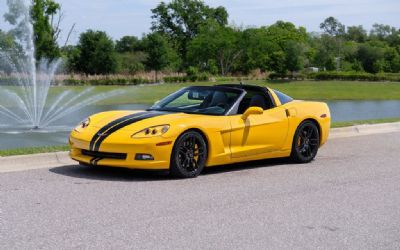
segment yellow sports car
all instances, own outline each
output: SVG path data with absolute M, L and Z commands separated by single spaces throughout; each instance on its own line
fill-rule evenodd
M 327 142 L 330 126 L 330 111 L 325 103 L 319 102 L 297 101 L 278 91 L 259 86 L 236 84 L 226 84 L 222 85 L 186 87 L 166 97 L 145 111 L 110 111 L 92 115 L 75 128 L 70 135 L 71 157 L 82 165 L 121 167 L 140 169 L 168 170 L 175 177 L 196 177 L 201 173 L 204 167 L 269 158 L 288 157 L 299 163 L 306 163 L 314 159 L 320 146 Z

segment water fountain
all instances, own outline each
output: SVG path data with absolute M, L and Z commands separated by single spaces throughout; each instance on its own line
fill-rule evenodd
M 44 59 L 39 62 L 35 60 L 34 34 L 30 16 L 30 12 L 31 0 L 16 0 L 12 3 L 14 8 L 18 8 L 19 14 L 15 24 L 18 28 L 20 32 L 17 41 L 20 48 L 17 56 L 15 51 L 3 50 L 0 47 L 0 59 L 11 68 L 12 83 L 5 86 L 0 86 L 0 116 L 4 117 L 1 126 L 3 128 L 38 130 L 46 128 L 51 128 L 52 124 L 62 118 L 72 114 L 78 110 L 110 97 L 120 94 L 120 90 L 112 91 L 94 95 L 93 88 L 88 88 L 78 93 L 76 91 L 68 90 L 61 92 L 55 97 L 50 98 L 49 93 L 55 75 L 61 63 L 61 60 L 53 60 L 51 61 Z

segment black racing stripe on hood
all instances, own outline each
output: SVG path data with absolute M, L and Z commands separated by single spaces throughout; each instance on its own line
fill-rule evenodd
M 162 115 L 168 114 L 168 112 L 151 111 L 149 112 L 143 112 L 131 115 L 126 116 L 118 119 L 108 124 L 99 130 L 94 136 L 91 141 L 90 146 L 90 150 L 93 151 L 98 151 L 102 142 L 110 135 L 118 130 L 137 122 L 146 119 Z
M 98 131 L 95 134 L 92 139 L 90 143 L 90 150 L 92 151 L 96 142 L 100 136 L 104 133 L 109 129 L 114 126 L 133 117 L 136 117 L 144 114 L 147 112 L 138 112 L 140 113 L 131 114 L 117 119 L 107 124 Z

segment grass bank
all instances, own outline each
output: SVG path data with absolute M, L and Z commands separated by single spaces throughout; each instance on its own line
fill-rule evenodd
M 338 122 L 334 122 L 331 127 L 334 128 L 347 127 L 357 125 L 370 124 L 389 123 L 396 122 L 400 122 L 400 117 L 398 118 L 389 118 L 379 119 L 361 120 L 350 121 Z
M 21 148 L 3 150 L 0 150 L 0 156 L 5 157 L 3 156 L 25 155 L 41 153 L 47 153 L 54 152 L 67 151 L 69 150 L 69 146 L 65 145 L 60 145 L 62 146 L 47 146 L 43 147 Z M 388 123 L 395 122 L 400 122 L 400 117 L 398 118 L 377 119 L 369 120 L 362 120 L 342 122 L 334 122 L 331 127 L 334 128 L 346 127 L 355 125 L 368 124 Z
M 400 100 L 400 82 L 365 82 L 343 81 L 299 81 L 289 82 L 250 80 L 245 83 L 267 86 L 286 93 L 296 99 L 313 100 Z M 150 104 L 183 87 L 195 85 L 210 85 L 226 83 L 228 82 L 198 82 L 196 83 L 181 83 L 177 84 L 171 83 L 156 85 L 126 86 L 98 86 L 94 87 L 94 92 L 101 93 L 117 89 L 121 89 L 125 92 L 120 96 L 99 102 L 98 105 L 121 104 L 137 103 L 138 104 Z M 80 86 L 64 86 L 62 87 L 55 87 L 51 89 L 51 96 L 66 90 L 70 90 L 79 92 L 88 87 Z
M 54 152 L 67 151 L 69 150 L 69 146 L 65 145 L 60 145 L 62 146 L 48 146 L 38 147 L 22 148 L 8 149 L 4 150 L 0 150 L 0 156 L 8 156 L 21 155 L 25 155 L 43 153 L 49 153 Z

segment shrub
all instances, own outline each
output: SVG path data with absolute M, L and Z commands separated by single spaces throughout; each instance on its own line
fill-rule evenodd
M 296 80 L 303 80 L 308 77 L 305 75 L 301 73 L 283 74 L 272 72 L 274 73 L 270 73 L 268 77 L 270 81 L 271 80 L 283 79 Z
M 307 76 L 309 79 L 322 80 L 345 80 L 356 81 L 354 80 L 363 81 L 400 81 L 400 74 L 382 73 L 374 74 L 363 72 L 337 72 L 326 71 L 322 72 L 317 72 L 308 74 Z
M 66 85 L 94 85 L 92 86 L 101 85 L 129 85 L 148 84 L 153 82 L 153 81 L 141 78 L 117 78 L 113 79 L 90 79 L 86 80 L 72 79 L 67 79 L 63 80 L 63 84 Z
M 209 81 L 209 75 L 206 73 L 201 73 L 199 74 L 195 75 L 181 76 L 163 77 L 165 83 L 179 83 L 188 82 L 205 81 Z

